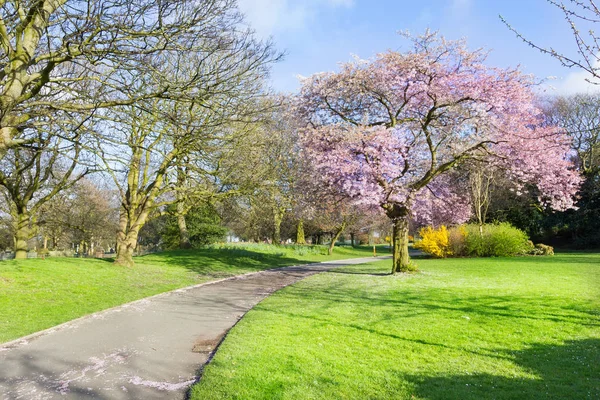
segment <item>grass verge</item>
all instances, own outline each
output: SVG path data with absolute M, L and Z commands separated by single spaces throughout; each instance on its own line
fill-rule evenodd
M 295 246 L 284 246 L 254 245 L 217 245 L 198 250 L 166 252 L 136 258 L 136 266 L 132 268 L 117 267 L 109 260 L 58 258 L 4 261 L 0 262 L 0 343 L 8 341 L 101 310 L 170 290 L 230 276 L 282 266 L 336 259 L 370 256 L 372 250 L 368 247 L 360 248 L 341 247 L 336 249 L 333 256 L 327 256 L 325 247 Z
M 421 273 L 409 276 L 388 276 L 389 262 L 349 267 L 311 277 L 266 299 L 247 314 L 229 334 L 191 394 L 192 399 L 559 399 L 600 399 L 600 254 L 581 253 L 534 258 L 419 260 Z

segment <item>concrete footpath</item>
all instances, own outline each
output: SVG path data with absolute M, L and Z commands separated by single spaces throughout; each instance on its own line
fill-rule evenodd
M 91 315 L 43 332 L 0 346 L 0 399 L 16 400 L 59 399 L 184 399 L 190 385 L 196 381 L 201 367 L 205 364 L 225 333 L 252 307 L 273 292 L 313 274 L 341 266 L 365 263 L 385 257 L 342 260 L 276 269 L 246 275 L 162 294 Z

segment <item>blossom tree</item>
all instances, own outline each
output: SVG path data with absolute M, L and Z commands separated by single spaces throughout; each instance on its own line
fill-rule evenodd
M 376 204 L 382 207 L 393 224 L 393 273 L 409 270 L 408 237 L 409 220 L 411 215 L 420 215 L 422 206 L 432 206 L 427 196 L 452 201 L 455 205 L 446 208 L 459 220 L 471 206 L 444 176 L 463 161 L 474 159 L 495 163 L 506 169 L 515 182 L 536 184 L 544 202 L 557 210 L 573 207 L 573 198 L 580 181 L 577 172 L 571 169 L 566 156 L 570 146 L 567 137 L 560 129 L 545 123 L 535 103 L 532 78 L 515 69 L 493 68 L 485 65 L 486 54 L 483 50 L 469 51 L 464 41 L 448 41 L 434 33 L 427 32 L 420 37 L 409 37 L 413 47 L 405 53 L 387 51 L 368 61 L 358 59 L 342 65 L 339 72 L 320 73 L 304 79 L 298 101 L 298 109 L 308 123 L 302 134 L 305 150 L 324 178 L 350 195 L 359 204 Z

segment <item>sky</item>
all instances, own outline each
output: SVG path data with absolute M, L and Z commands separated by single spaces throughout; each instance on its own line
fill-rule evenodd
M 419 35 L 429 28 L 450 39 L 465 38 L 470 48 L 474 49 L 482 47 L 491 51 L 487 62 L 490 66 L 513 67 L 520 65 L 524 72 L 546 80 L 539 90 L 549 93 L 566 94 L 589 90 L 592 86 L 586 81 L 587 73 L 564 67 L 550 56 L 542 54 L 519 40 L 500 19 L 500 14 L 522 34 L 537 44 L 552 47 L 574 55 L 575 44 L 563 14 L 546 0 L 279 0 L 238 0 L 240 8 L 259 37 L 272 39 L 279 50 L 285 51 L 286 55 L 283 61 L 274 66 L 271 77 L 273 89 L 283 92 L 295 92 L 299 87 L 298 76 L 309 76 L 315 73 L 336 70 L 339 63 L 351 60 L 354 54 L 365 60 L 389 49 L 401 51 L 408 48 L 408 44 L 397 32 L 406 31 Z

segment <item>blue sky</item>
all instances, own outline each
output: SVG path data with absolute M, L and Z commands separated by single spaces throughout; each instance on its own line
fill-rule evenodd
M 556 77 L 545 88 L 551 92 L 566 93 L 587 90 L 590 86 L 585 80 L 586 74 L 579 71 L 562 67 L 559 62 L 529 47 L 518 39 L 499 19 L 499 13 L 527 37 L 540 44 L 553 46 L 557 49 L 572 53 L 575 45 L 562 14 L 545 0 L 435 0 L 431 1 L 387 0 L 238 0 L 249 22 L 261 37 L 272 37 L 278 48 L 286 51 L 287 57 L 273 69 L 272 84 L 275 89 L 286 92 L 295 91 L 298 87 L 297 75 L 308 76 L 317 72 L 337 70 L 337 63 L 350 60 L 353 53 L 365 59 L 388 49 L 401 50 L 408 45 L 396 33 L 402 29 L 417 34 L 429 28 L 451 39 L 466 38 L 470 48 L 484 47 L 492 51 L 488 59 L 490 65 L 505 67 L 520 65 L 525 72 L 534 74 L 537 78 Z

